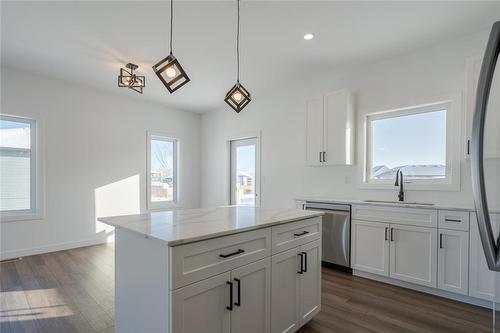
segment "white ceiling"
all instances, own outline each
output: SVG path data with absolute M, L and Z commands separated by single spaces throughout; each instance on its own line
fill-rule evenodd
M 175 2 L 174 33 L 174 52 L 192 80 L 171 96 L 151 70 L 151 66 L 168 54 L 169 1 L 1 1 L 1 64 L 114 91 L 160 102 L 171 107 L 190 111 L 203 112 L 224 106 L 223 97 L 235 81 L 235 22 L 236 7 L 234 1 L 181 1 Z M 302 79 L 330 69 L 352 66 L 383 59 L 489 28 L 493 21 L 500 19 L 500 2 L 411 2 L 257 1 L 247 0 L 241 2 L 241 81 L 253 94 L 255 98 L 283 82 L 299 83 Z M 128 62 L 138 63 L 140 72 L 146 75 L 146 87 L 144 95 L 118 88 L 116 83 L 119 68 Z M 302 37 L 306 32 L 313 32 L 316 38 L 305 42 Z

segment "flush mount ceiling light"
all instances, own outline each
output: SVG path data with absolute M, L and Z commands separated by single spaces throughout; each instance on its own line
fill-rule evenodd
M 231 107 L 238 113 L 251 101 L 251 96 L 249 92 L 240 84 L 239 77 L 239 46 L 240 8 L 240 0 L 237 0 L 237 36 L 236 40 L 237 66 L 237 81 L 235 85 L 228 91 L 224 100 Z
M 308 33 L 306 34 L 302 37 L 306 40 L 310 40 L 314 38 L 314 35 L 312 33 Z
M 120 68 L 120 74 L 118 77 L 118 87 L 125 87 L 133 90 L 137 92 L 142 94 L 145 86 L 145 76 L 138 76 L 133 72 L 138 68 L 137 64 L 129 63 L 125 65 L 129 70 L 124 68 Z
M 160 61 L 152 67 L 154 71 L 159 78 L 171 94 L 172 93 L 190 81 L 189 77 L 187 75 L 178 61 L 173 55 L 172 51 L 173 21 L 173 0 L 171 0 L 170 3 L 170 54 L 165 58 Z

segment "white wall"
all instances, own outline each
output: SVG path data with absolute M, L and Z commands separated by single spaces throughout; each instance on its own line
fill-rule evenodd
M 0 251 L 2 259 L 105 241 L 113 232 L 95 221 L 97 216 L 137 213 L 146 210 L 146 169 L 147 131 L 151 130 L 174 135 L 180 139 L 180 178 L 179 205 L 185 207 L 198 207 L 200 203 L 200 116 L 193 113 L 171 110 L 161 105 L 147 102 L 137 98 L 131 98 L 126 94 L 136 94 L 131 91 L 119 91 L 115 94 L 83 86 L 34 75 L 17 70 L 2 67 L 1 80 L 1 113 L 34 118 L 39 122 L 42 141 L 41 154 L 44 164 L 45 216 L 40 220 L 5 222 L 0 223 L 1 241 Z
M 239 115 L 227 108 L 202 115 L 202 205 L 207 206 L 225 204 L 227 196 L 225 184 L 227 185 L 225 140 L 230 137 L 258 131 L 262 132 L 262 181 L 261 206 L 289 207 L 293 206 L 293 198 L 303 196 L 325 196 L 341 198 L 376 199 L 396 200 L 397 190 L 367 190 L 359 188 L 363 158 L 363 117 L 366 113 L 431 102 L 437 97 L 465 90 L 465 58 L 481 53 L 486 43 L 487 31 L 455 41 L 422 50 L 377 63 L 341 72 L 331 71 L 320 77 L 300 78 L 265 95 L 254 95 L 251 103 Z M 347 88 L 355 92 L 357 115 L 357 165 L 316 168 L 304 166 L 305 142 L 305 100 L 340 88 Z M 461 171 L 461 190 L 452 192 L 407 191 L 406 200 L 431 201 L 446 203 L 472 203 L 469 162 L 463 157 Z M 459 143 L 463 138 L 456 138 Z

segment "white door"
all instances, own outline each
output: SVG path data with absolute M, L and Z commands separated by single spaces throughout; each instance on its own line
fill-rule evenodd
M 360 221 L 361 220 L 352 220 L 351 243 L 352 255 L 351 260 L 353 269 L 368 272 L 385 276 L 389 276 L 389 242 L 388 238 L 389 230 L 389 224 L 384 223 Z
M 230 333 L 230 312 L 227 308 L 230 304 L 230 287 L 228 283 L 230 280 L 230 271 L 187 286 L 171 292 L 172 317 L 171 318 L 172 332 L 179 333 Z
M 467 295 L 468 291 L 469 253 L 469 233 L 465 231 L 459 231 L 443 229 L 439 229 L 438 244 L 438 288 L 452 292 Z
M 479 234 L 477 219 L 475 213 L 471 213 L 470 220 L 470 252 L 469 275 L 469 296 L 475 297 L 490 301 L 495 300 L 496 285 L 500 285 L 500 273 L 489 270 L 485 257 Z M 500 222 L 500 214 L 490 214 L 492 225 L 495 235 L 498 235 Z M 496 298 L 500 302 L 500 296 Z
M 324 100 L 324 148 L 325 154 L 323 163 L 326 165 L 348 165 L 353 164 L 354 154 L 354 147 L 353 143 L 355 132 L 355 123 L 351 93 L 347 90 L 338 90 L 325 95 Z
M 299 281 L 300 263 L 298 254 L 300 248 L 295 248 L 278 254 L 272 257 L 272 268 L 271 307 L 271 333 L 278 333 L 294 332 L 298 329 L 299 325 L 298 307 L 299 303 Z
M 437 287 L 437 229 L 403 225 L 391 224 L 390 229 L 390 277 L 408 282 L 431 287 Z
M 321 307 L 321 240 L 317 240 L 301 246 L 300 253 L 303 255 L 302 260 L 303 269 L 300 278 L 300 297 L 299 308 L 300 326 L 306 323 L 320 311 Z
M 270 318 L 271 280 L 271 259 L 267 258 L 239 268 L 232 271 L 232 278 L 234 294 L 233 310 L 231 313 L 231 333 L 253 333 L 257 332 L 270 333 Z
M 230 205 L 254 205 L 258 204 L 259 186 L 260 171 L 259 164 L 258 139 L 255 137 L 251 138 L 241 139 L 230 141 Z
M 323 154 L 323 103 L 322 99 L 315 99 L 306 101 L 306 165 L 313 166 L 317 166 L 322 164 Z

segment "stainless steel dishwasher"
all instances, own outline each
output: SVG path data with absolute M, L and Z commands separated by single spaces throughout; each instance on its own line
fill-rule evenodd
M 338 204 L 307 202 L 304 206 L 304 210 L 310 210 L 321 211 L 325 213 L 322 220 L 322 261 L 336 268 L 350 271 L 350 240 L 351 218 L 351 206 L 346 204 Z

